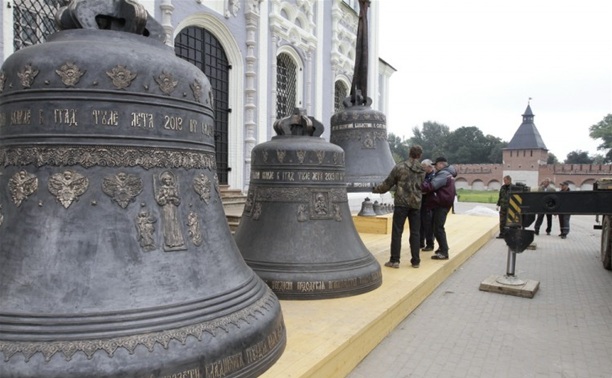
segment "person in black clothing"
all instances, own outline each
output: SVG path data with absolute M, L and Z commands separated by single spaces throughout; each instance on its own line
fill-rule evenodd
M 420 145 L 415 145 L 410 148 L 409 154 L 409 158 L 395 165 L 388 176 L 383 182 L 372 189 L 372 193 L 385 193 L 395 186 L 394 207 L 390 253 L 390 260 L 384 264 L 386 267 L 399 268 L 401 251 L 402 236 L 406 219 L 408 219 L 410 233 L 409 240 L 411 256 L 411 264 L 414 269 L 420 267 L 420 250 L 419 246 L 420 234 L 420 213 L 422 197 L 421 185 L 425 176 L 425 172 L 421 165 L 420 160 L 423 151 Z
M 559 235 L 562 239 L 566 238 L 570 230 L 570 214 L 558 214 L 560 229 L 561 233 Z M 565 181 L 560 184 L 561 189 L 560 190 L 560 191 L 565 192 L 570 191 L 569 184 L 569 182 Z
M 421 212 L 420 245 L 422 251 L 427 252 L 434 250 L 433 217 L 433 213 L 432 209 L 429 209 L 424 205 L 421 205 Z M 425 171 L 425 182 L 431 182 L 435 173 L 435 170 L 433 166 L 433 162 L 429 159 L 424 159 L 421 164 Z M 422 204 L 424 204 L 427 200 L 427 196 L 432 194 L 423 193 Z
M 455 178 L 457 174 L 456 169 L 451 165 L 449 165 L 445 157 L 437 157 L 435 163 L 436 172 L 431 182 L 423 182 L 422 187 L 423 192 L 429 195 L 425 204 L 427 208 L 432 209 L 433 215 L 433 232 L 439 248 L 431 258 L 435 260 L 449 260 L 449 249 L 445 229 L 445 224 L 447 215 L 450 211 L 456 194 L 455 189 Z
M 552 223 L 552 214 L 538 214 L 537 217 L 534 228 L 535 232 L 535 235 L 539 235 L 539 231 L 543 223 L 544 218 L 546 217 L 546 235 L 550 235 L 551 231 Z M 539 190 L 541 192 L 553 192 L 556 190 L 550 186 L 550 179 L 546 177 L 540 185 Z

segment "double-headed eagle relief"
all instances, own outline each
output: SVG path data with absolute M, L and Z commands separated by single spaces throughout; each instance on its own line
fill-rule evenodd
M 62 173 L 58 173 L 51 176 L 49 180 L 48 187 L 49 190 L 66 209 L 87 190 L 89 185 L 89 180 L 84 176 L 72 170 L 67 170 Z
M 24 170 L 20 170 L 20 171 L 14 174 L 9 181 L 9 189 L 12 198 L 17 207 L 38 189 L 38 179 L 35 175 L 28 172 Z
M 113 201 L 117 203 L 121 207 L 125 209 L 143 190 L 143 183 L 141 178 L 135 175 L 122 172 L 120 172 L 115 175 L 104 177 L 102 184 L 102 189 L 104 193 L 111 197 Z

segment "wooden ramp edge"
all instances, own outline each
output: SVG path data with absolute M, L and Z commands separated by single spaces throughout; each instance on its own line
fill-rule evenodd
M 407 229 L 404 234 L 402 246 L 402 262 L 399 270 L 382 266 L 389 257 L 390 234 L 359 234 L 365 244 L 381 265 L 383 280 L 381 287 L 370 292 L 350 297 L 324 300 L 295 301 L 281 300 L 281 306 L 287 330 L 287 346 L 281 357 L 262 377 L 272 378 L 305 377 L 343 377 L 350 373 L 367 354 L 372 350 L 442 282 L 494 236 L 498 228 L 498 217 L 450 214 L 445 225 L 450 249 L 450 259 L 445 261 L 431 260 L 432 252 L 421 252 L 421 263 L 419 269 L 411 268 Z

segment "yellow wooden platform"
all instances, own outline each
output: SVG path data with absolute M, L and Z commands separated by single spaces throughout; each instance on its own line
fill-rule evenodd
M 391 234 L 393 214 L 389 212 L 389 214 L 380 215 L 373 217 L 368 217 L 353 215 L 353 221 L 356 228 L 359 233 L 387 234 Z M 405 228 L 407 228 L 408 222 L 406 222 Z
M 322 300 L 296 301 L 282 300 L 281 305 L 287 331 L 287 346 L 282 356 L 262 377 L 286 378 L 291 377 L 344 377 L 440 284 L 457 268 L 493 237 L 498 227 L 498 217 L 492 217 L 456 214 L 449 214 L 446 227 L 450 250 L 450 259 L 445 261 L 430 260 L 431 252 L 422 252 L 420 269 L 411 268 L 409 260 L 408 235 L 404 235 L 402 252 L 403 262 L 400 269 L 382 267 L 383 283 L 381 287 L 368 293 L 345 298 Z M 360 233 L 360 237 L 382 266 L 389 258 L 390 234 L 374 233 Z

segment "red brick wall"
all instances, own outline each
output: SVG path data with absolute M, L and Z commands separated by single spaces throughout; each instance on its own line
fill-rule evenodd
M 593 184 L 598 178 L 607 177 L 612 177 L 612 165 L 560 164 L 546 165 L 547 150 L 503 150 L 503 164 L 458 164 L 454 165 L 458 172 L 456 180 L 458 188 L 493 190 L 499 189 L 505 171 L 538 171 L 539 182 L 548 177 L 556 188 L 560 182 L 569 181 L 571 189 L 591 190 Z

